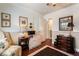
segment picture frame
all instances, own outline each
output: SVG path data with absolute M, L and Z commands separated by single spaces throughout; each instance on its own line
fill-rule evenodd
M 28 18 L 27 17 L 19 16 L 19 26 L 26 26 L 27 28 L 28 24 Z
M 62 31 L 72 31 L 73 29 L 73 25 L 72 27 L 73 23 L 73 16 L 65 16 L 67 17 L 63 17 L 59 18 L 59 30 Z
M 11 27 L 11 15 L 8 13 L 3 13 L 2 11 L 1 16 L 1 27 Z
M 1 23 L 1 27 L 11 27 L 11 23 L 12 22 L 8 21 L 3 20 Z
M 11 15 L 7 13 L 1 13 L 1 19 L 4 20 L 11 20 Z

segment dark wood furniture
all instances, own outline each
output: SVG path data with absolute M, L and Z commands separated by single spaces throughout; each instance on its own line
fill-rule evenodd
M 30 36 L 26 38 L 24 37 L 20 37 L 19 40 L 19 44 L 22 48 L 22 50 L 30 49 L 29 48 L 29 41 L 32 36 L 33 38 L 33 36 L 35 33 L 35 31 L 27 31 L 28 35 Z
M 28 33 L 28 35 L 34 35 L 35 33 L 35 31 L 27 31 Z
M 75 48 L 74 42 L 75 43 L 74 37 L 71 36 L 67 37 L 66 37 L 62 35 L 57 35 L 57 38 L 55 39 L 54 46 L 57 48 L 70 53 L 74 53 L 75 52 L 74 48 Z
M 20 38 L 19 39 L 19 44 L 22 48 L 22 50 L 29 49 L 29 38 L 22 37 Z

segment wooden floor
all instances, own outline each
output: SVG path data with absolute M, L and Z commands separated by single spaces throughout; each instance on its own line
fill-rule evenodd
M 45 40 L 47 41 L 41 42 L 43 43 L 39 46 L 30 50 L 27 49 L 22 51 L 22 56 L 26 56 L 31 53 L 32 53 L 37 50 L 46 45 L 48 45 L 52 46 L 52 40 L 50 39 Z
M 52 41 L 51 39 L 47 39 L 46 41 L 42 42 L 43 43 L 39 46 L 30 50 L 27 49 L 22 51 L 22 56 L 26 56 L 31 53 L 32 53 L 46 45 L 53 46 Z M 79 52 L 76 52 L 72 55 L 79 56 Z

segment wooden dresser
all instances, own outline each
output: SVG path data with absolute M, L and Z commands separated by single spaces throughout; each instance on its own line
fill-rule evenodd
M 67 37 L 66 37 L 62 35 L 57 35 L 57 38 L 55 39 L 54 46 L 57 48 L 70 53 L 74 53 L 75 52 L 74 47 L 75 49 L 75 42 L 74 37 L 71 36 Z

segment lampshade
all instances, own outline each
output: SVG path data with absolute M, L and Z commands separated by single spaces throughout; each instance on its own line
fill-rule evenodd
M 30 37 L 29 36 L 27 32 L 24 32 L 24 37 L 26 38 Z
M 47 3 L 47 6 L 56 6 L 56 3 Z

